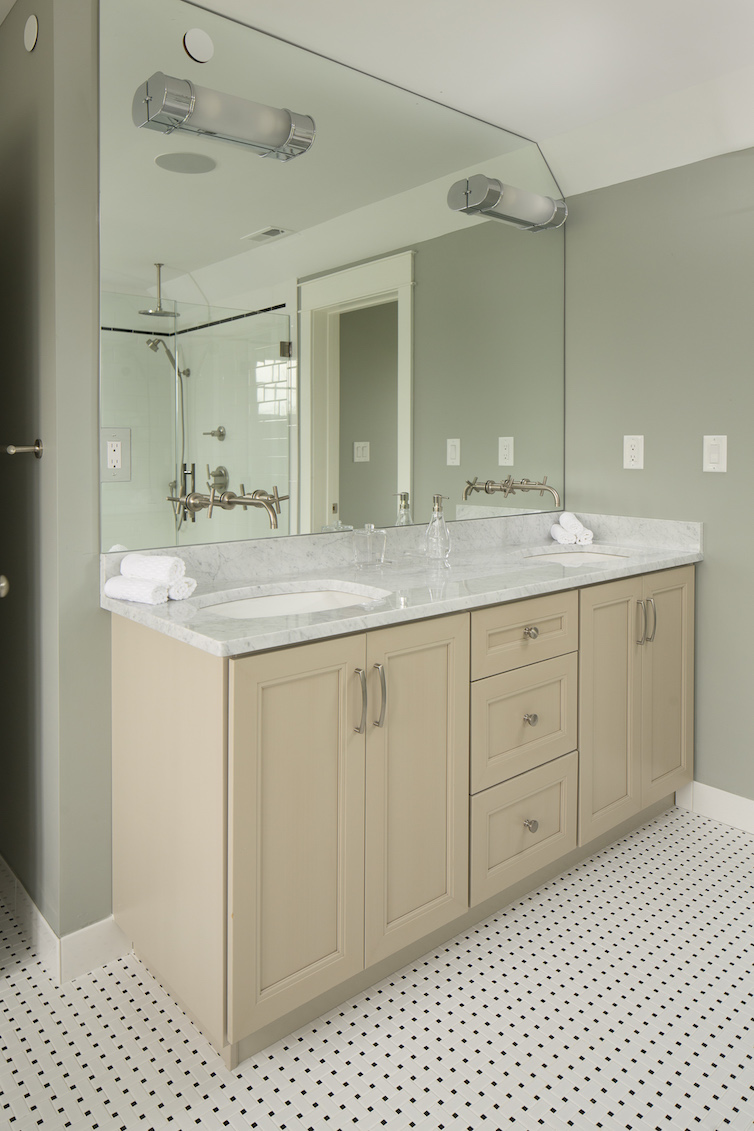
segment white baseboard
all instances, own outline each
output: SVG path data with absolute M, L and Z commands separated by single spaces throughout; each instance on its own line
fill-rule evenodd
M 0 896 L 14 915 L 19 927 L 52 980 L 58 985 L 91 971 L 114 959 L 130 953 L 131 944 L 111 916 L 80 930 L 61 937 L 57 936 L 28 893 L 4 860 L 0 856 Z
M 130 942 L 111 916 L 87 927 L 64 936 L 60 940 L 60 959 L 59 982 L 63 983 L 99 967 L 112 960 L 128 954 L 132 948 Z
M 750 833 L 754 833 L 754 800 L 742 797 L 695 781 L 676 792 L 676 802 L 678 806 Z

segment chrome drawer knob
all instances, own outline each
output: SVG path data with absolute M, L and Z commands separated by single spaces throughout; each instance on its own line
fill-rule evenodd
M 538 627 L 534 626 L 528 626 L 524 628 L 523 635 L 528 638 L 532 640 L 536 640 L 539 635 L 539 631 Z
M 523 721 L 529 724 L 530 726 L 535 727 L 539 721 L 538 714 L 534 713 L 526 713 L 523 717 Z
M 0 598 L 4 598 L 8 594 L 10 586 L 8 579 L 4 575 L 0 575 Z
M 538 831 L 539 824 L 538 820 L 534 819 L 525 819 L 523 823 L 525 828 L 527 828 L 530 832 L 535 833 Z

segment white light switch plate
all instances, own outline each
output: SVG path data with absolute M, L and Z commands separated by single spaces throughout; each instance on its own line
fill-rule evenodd
M 644 468 L 644 436 L 623 436 L 623 468 L 637 470 Z
M 727 436 L 703 436 L 703 472 L 727 472 Z
M 446 466 L 460 466 L 460 439 L 447 439 L 446 444 Z
M 353 462 L 370 462 L 370 442 L 353 442 Z
M 499 437 L 498 466 L 512 466 L 514 463 L 514 437 Z

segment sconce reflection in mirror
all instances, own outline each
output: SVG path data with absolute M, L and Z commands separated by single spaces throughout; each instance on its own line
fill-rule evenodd
M 448 194 L 447 203 L 451 210 L 504 221 L 524 230 L 538 231 L 562 226 L 567 216 L 567 206 L 563 199 L 558 200 L 502 183 L 498 179 L 477 174 L 452 184 Z
M 133 99 L 132 113 L 134 125 L 167 133 L 184 130 L 197 134 L 214 137 L 250 148 L 260 155 L 286 161 L 306 152 L 312 144 L 315 136 L 315 123 L 311 117 L 272 107 L 196 85 L 187 80 L 168 76 L 158 71 L 137 89 Z

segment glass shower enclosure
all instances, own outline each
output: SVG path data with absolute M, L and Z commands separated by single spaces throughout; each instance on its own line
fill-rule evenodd
M 164 547 L 296 533 L 295 462 L 296 395 L 294 366 L 287 355 L 290 332 L 289 316 L 278 309 L 250 312 L 164 301 L 165 314 L 159 317 L 143 313 L 155 303 L 149 296 L 103 293 L 101 301 L 101 515 L 102 549 Z M 261 489 L 292 497 L 281 504 L 277 530 L 271 530 L 267 512 L 257 508 L 215 509 L 210 520 L 205 509 L 192 518 L 167 498 L 192 489 L 206 494 L 213 485 L 217 492 Z

